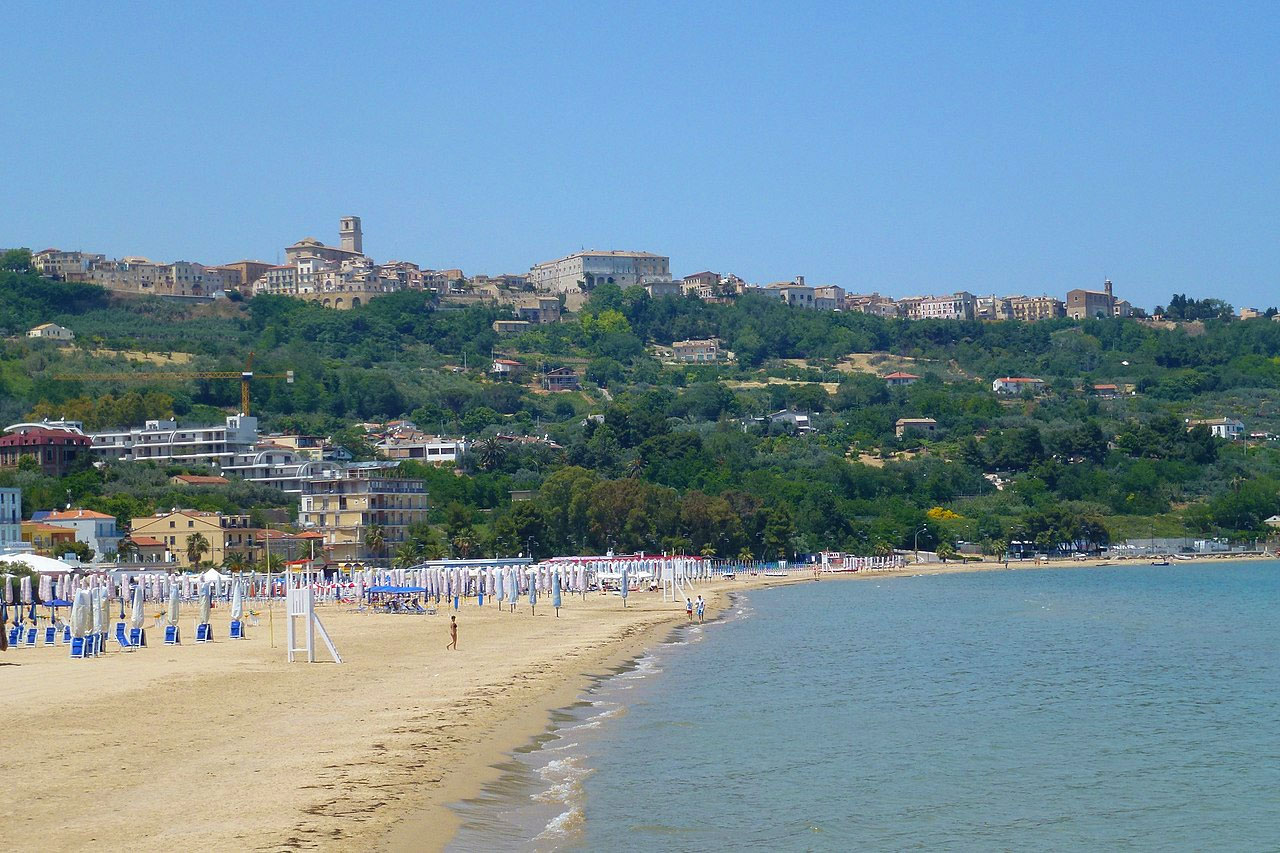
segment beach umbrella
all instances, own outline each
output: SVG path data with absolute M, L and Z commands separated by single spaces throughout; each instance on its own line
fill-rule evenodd
M 210 613 L 212 601 L 212 588 L 210 584 L 204 584 L 200 592 L 200 616 L 199 623 L 204 624 L 208 623 L 210 619 Z
M 558 611 L 562 604 L 561 578 L 558 570 L 553 574 L 552 595 L 552 604 L 556 611 L 556 615 L 558 619 Z
M 141 629 L 143 624 L 144 614 L 144 596 L 143 585 L 140 583 L 134 587 L 131 618 L 131 627 L 137 629 Z
M 39 585 L 39 596 L 42 602 L 48 602 L 54 598 L 53 591 L 53 579 L 51 575 L 41 575 Z
M 511 606 L 511 610 L 514 611 L 514 607 L 518 600 L 519 594 L 519 585 L 517 581 L 516 572 L 512 569 L 508 569 L 508 575 L 507 579 L 508 589 L 508 594 L 507 598 L 508 602 Z
M 620 583 L 620 594 L 622 598 L 624 607 L 626 607 L 626 602 L 629 592 L 629 575 L 628 568 L 624 565 L 622 569 Z
M 20 600 L 22 604 L 29 604 L 33 601 L 32 588 L 30 576 L 22 576 L 20 583 Z
M 12 585 L 12 575 L 4 575 L 4 604 L 14 604 L 14 597 Z
M 180 591 L 177 584 L 171 584 L 167 618 L 167 623 L 172 626 L 178 626 L 180 607 Z
M 243 617 L 243 584 L 237 581 L 233 586 L 230 610 L 230 618 L 234 621 L 240 621 Z
M 90 617 L 92 628 L 92 633 L 97 634 L 103 633 L 104 627 L 102 608 L 102 593 L 100 589 L 94 588 L 90 596 Z
M 91 603 L 89 594 L 87 590 L 78 590 L 73 601 L 71 616 L 71 624 L 73 635 L 81 638 L 85 637 L 88 632 L 91 617 L 89 612 Z
M 504 569 L 500 568 L 495 572 L 495 591 L 496 599 L 500 604 L 503 600 L 505 591 L 504 574 Z
M 528 592 L 528 598 L 531 609 L 531 614 L 536 606 L 538 590 L 537 587 L 536 579 L 531 579 Z

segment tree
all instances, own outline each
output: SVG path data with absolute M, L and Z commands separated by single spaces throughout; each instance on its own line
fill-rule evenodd
M 210 543 L 203 533 L 196 532 L 189 535 L 186 539 L 186 553 L 189 563 L 194 567 L 199 567 L 204 555 L 210 552 Z
M 234 551 L 226 554 L 223 562 L 223 566 L 228 572 L 237 573 L 247 571 L 252 568 L 252 564 L 245 553 L 238 551 Z
M 506 455 L 506 449 L 502 441 L 495 436 L 491 436 L 479 442 L 477 449 L 477 456 L 481 469 L 487 471 L 493 471 L 501 465 Z
M 383 556 L 385 544 L 385 532 L 383 527 L 378 524 L 372 524 L 365 530 L 364 543 L 366 548 L 375 558 Z

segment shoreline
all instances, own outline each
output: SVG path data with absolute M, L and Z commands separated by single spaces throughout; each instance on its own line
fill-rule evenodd
M 140 851 L 205 846 L 254 850 L 359 848 L 393 851 L 444 848 L 461 824 L 453 804 L 476 795 L 500 776 L 499 764 L 549 730 L 554 712 L 576 703 L 590 683 L 665 641 L 685 620 L 683 609 L 648 591 L 631 595 L 625 612 L 617 595 L 569 598 L 558 619 L 544 603 L 533 617 L 523 601 L 515 614 L 465 603 L 458 615 L 461 652 L 445 651 L 449 610 L 432 617 L 361 613 L 346 605 L 320 607 L 319 613 L 346 663 L 285 663 L 283 607 L 262 608 L 246 642 L 226 640 L 227 609 L 214 608 L 215 643 L 165 647 L 154 627 L 148 630 L 153 646 L 134 653 L 111 652 L 96 661 L 72 661 L 63 647 L 11 650 L 0 656 L 9 737 L 0 753 L 0 775 L 25 780 L 9 828 L 64 849 L 125 847 Z M 812 572 L 785 577 L 739 575 L 735 581 L 711 581 L 691 590 L 707 599 L 708 620 L 721 619 L 737 593 L 814 581 Z M 1004 570 L 1003 563 L 918 564 L 891 571 L 824 574 L 819 582 Z M 1008 569 L 1094 568 L 1103 561 L 1026 562 Z M 82 795 L 88 785 L 110 795 L 87 803 Z M 195 614 L 185 607 L 181 621 L 185 634 Z M 1145 566 L 1149 561 L 1110 562 L 1110 567 Z M 1195 562 L 1239 563 L 1243 558 L 1212 558 Z

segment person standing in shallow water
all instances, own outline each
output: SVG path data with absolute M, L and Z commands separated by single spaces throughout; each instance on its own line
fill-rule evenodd
M 450 649 L 457 650 L 457 629 L 456 616 L 451 616 L 450 627 L 450 632 L 451 640 L 450 644 L 446 646 L 446 650 Z
M 698 623 L 701 624 L 704 622 L 705 601 L 701 595 L 699 595 L 695 604 Z

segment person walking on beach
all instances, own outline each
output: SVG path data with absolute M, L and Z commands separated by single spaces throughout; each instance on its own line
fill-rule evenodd
M 703 624 L 704 620 L 705 601 L 701 595 L 699 595 L 696 602 L 696 611 L 699 624 Z
M 686 612 L 688 621 L 693 622 L 693 605 L 692 600 L 687 597 L 686 600 Z
M 446 646 L 447 651 L 449 649 L 457 650 L 457 637 L 458 633 L 457 629 L 456 616 L 451 616 L 450 627 L 450 632 L 451 640 L 450 644 Z

